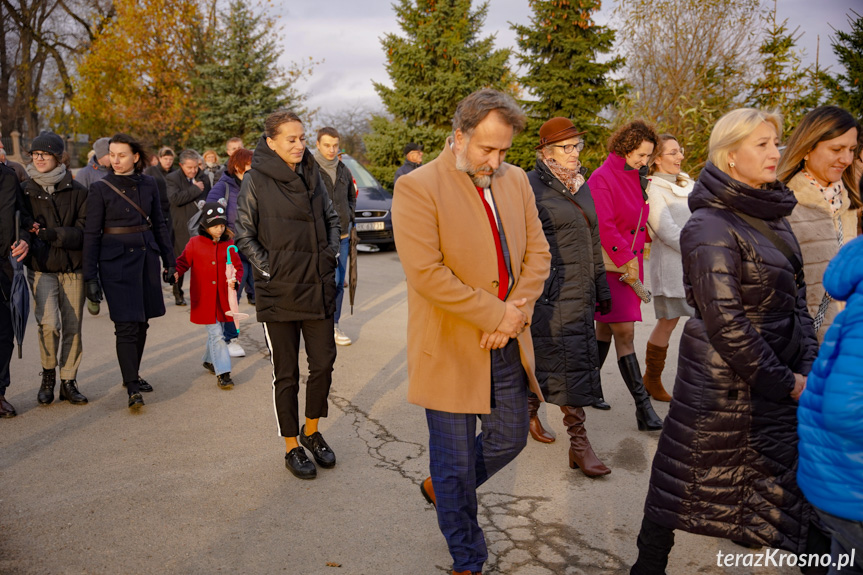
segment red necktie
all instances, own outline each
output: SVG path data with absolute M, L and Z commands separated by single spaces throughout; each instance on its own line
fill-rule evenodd
M 509 277 L 503 253 L 499 232 L 494 214 L 488 202 L 486 201 L 483 188 L 476 187 L 486 212 L 493 233 L 497 256 L 498 269 L 499 277 L 498 294 L 499 299 L 504 300 L 508 291 L 509 283 Z

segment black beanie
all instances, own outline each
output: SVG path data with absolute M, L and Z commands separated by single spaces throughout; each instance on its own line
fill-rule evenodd
M 227 210 L 221 203 L 217 201 L 206 202 L 202 209 L 202 214 L 200 222 L 201 226 L 205 228 L 209 228 L 221 224 L 227 226 Z
M 30 154 L 35 151 L 48 152 L 58 157 L 62 155 L 64 151 L 64 143 L 62 138 L 55 133 L 46 131 L 42 133 L 33 140 L 30 147 Z

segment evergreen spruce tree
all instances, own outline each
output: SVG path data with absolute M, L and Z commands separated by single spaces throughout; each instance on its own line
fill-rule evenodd
M 198 126 L 192 141 L 199 149 L 210 148 L 221 150 L 229 137 L 240 136 L 247 146 L 254 146 L 263 131 L 263 120 L 269 113 L 282 106 L 290 106 L 302 116 L 305 111 L 302 107 L 305 97 L 290 86 L 292 82 L 304 74 L 305 70 L 295 66 L 285 72 L 277 63 L 280 51 L 268 29 L 273 23 L 254 11 L 246 0 L 240 0 L 231 4 L 230 10 L 220 13 L 221 29 L 212 45 L 209 61 L 198 66 L 195 85 L 199 100 Z
M 364 138 L 371 164 L 370 170 L 384 186 L 391 189 L 394 172 L 403 161 L 402 151 L 406 142 L 413 141 L 425 145 L 427 161 L 437 154 L 451 128 L 452 117 L 458 102 L 475 90 L 486 87 L 512 91 L 514 79 L 508 67 L 509 49 L 494 50 L 494 36 L 480 38 L 479 34 L 488 10 L 488 2 L 484 2 L 474 11 L 471 0 L 400 0 L 393 6 L 403 35 L 387 34 L 381 41 L 387 56 L 387 70 L 393 87 L 375 82 L 375 88 L 388 112 L 388 116 L 375 116 L 372 120 L 372 132 Z
M 836 104 L 845 108 L 859 119 L 863 119 L 863 16 L 852 9 L 847 19 L 851 27 L 851 32 L 837 31 L 832 43 L 833 50 L 845 70 L 834 77 L 827 76 L 826 83 Z
M 588 132 L 584 137 L 588 144 L 581 156 L 582 162 L 595 169 L 606 157 L 605 143 L 608 133 L 607 123 L 600 115 L 603 110 L 614 104 L 616 99 L 615 88 L 619 94 L 626 93 L 610 79 L 610 75 L 622 67 L 625 61 L 620 56 L 598 62 L 599 57 L 612 51 L 616 32 L 606 26 L 597 25 L 592 17 L 600 8 L 601 0 L 529 0 L 533 12 L 529 25 L 512 24 L 512 29 L 518 34 L 519 62 L 526 72 L 519 79 L 520 85 L 527 90 L 526 99 L 522 102 L 529 116 L 528 126 L 507 156 L 507 160 L 529 170 L 535 162 L 534 147 L 538 141 L 539 127 L 547 120 L 558 115 L 571 119 L 577 128 Z
M 784 132 L 782 139 L 787 138 L 805 114 L 810 110 L 820 104 L 824 94 L 822 83 L 814 66 L 803 66 L 801 55 L 795 47 L 801 35 L 797 31 L 789 32 L 786 19 L 779 23 L 777 17 L 777 4 L 774 0 L 774 7 L 764 14 L 764 37 L 759 49 L 762 71 L 760 77 L 750 85 L 750 105 L 758 108 L 779 110 L 783 116 Z

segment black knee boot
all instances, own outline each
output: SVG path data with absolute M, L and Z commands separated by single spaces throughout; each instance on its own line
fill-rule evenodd
M 637 560 L 630 570 L 630 575 L 664 575 L 670 553 L 674 543 L 674 531 L 663 526 L 659 525 L 644 517 L 637 540 L 637 545 L 639 552 Z
M 636 405 L 636 417 L 639 430 L 658 430 L 662 428 L 663 421 L 655 412 L 652 406 L 649 395 L 644 386 L 641 373 L 636 354 L 632 353 L 619 359 L 618 363 L 620 371 Z
M 599 357 L 599 368 L 601 369 L 608 355 L 611 345 L 610 341 L 597 340 L 598 353 Z M 592 407 L 603 410 L 610 410 L 611 406 L 605 401 L 601 386 L 601 373 L 600 375 L 599 388 L 600 393 L 599 398 L 594 401 Z

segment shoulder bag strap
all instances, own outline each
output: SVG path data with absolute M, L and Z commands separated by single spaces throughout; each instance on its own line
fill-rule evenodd
M 781 251 L 791 264 L 794 271 L 796 286 L 799 290 L 804 284 L 803 264 L 787 243 L 767 225 L 765 221 L 734 210 L 735 214 L 748 223 L 766 237 L 775 247 Z M 796 357 L 800 349 L 800 344 L 802 340 L 801 328 L 797 312 L 792 313 L 793 321 L 792 335 L 789 344 L 783 349 L 777 353 L 777 357 L 786 365 L 792 368 L 796 363 Z
M 144 217 L 148 225 L 152 226 L 149 215 L 142 210 L 139 205 L 132 200 L 125 194 L 112 184 L 104 179 L 102 181 L 133 207 Z
M 794 270 L 796 284 L 798 288 L 802 286 L 804 278 L 802 261 L 793 251 L 791 247 L 762 220 L 734 210 L 735 214 L 761 233 L 784 255 L 791 264 Z

